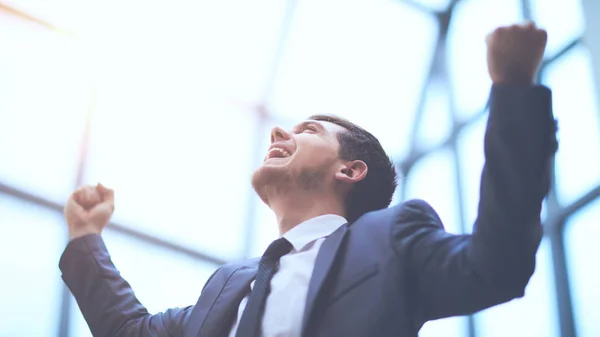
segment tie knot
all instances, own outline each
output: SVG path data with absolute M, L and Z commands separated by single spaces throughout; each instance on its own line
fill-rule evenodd
M 271 243 L 263 255 L 263 257 L 267 257 L 277 261 L 284 255 L 290 252 L 292 248 L 291 243 L 287 239 L 283 238 L 279 238 Z

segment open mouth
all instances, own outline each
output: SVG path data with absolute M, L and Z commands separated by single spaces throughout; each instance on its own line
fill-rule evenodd
M 282 148 L 276 147 L 274 147 L 270 149 L 265 159 L 266 160 L 267 160 L 275 158 L 286 158 L 290 156 L 292 154 L 286 150 Z

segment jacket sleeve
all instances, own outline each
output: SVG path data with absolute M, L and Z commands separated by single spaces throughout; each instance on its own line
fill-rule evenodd
M 144 306 L 139 302 L 129 284 L 123 279 L 111 260 L 110 256 L 102 239 L 99 235 L 88 235 L 73 240 L 69 243 L 60 260 L 59 265 L 62 272 L 62 277 L 74 296 L 83 315 L 94 337 L 134 336 L 145 337 L 163 336 L 174 337 L 183 336 L 184 327 L 192 311 L 192 306 L 170 309 L 155 315 L 149 314 Z
M 524 295 L 524 290 L 535 268 L 535 257 L 542 235 L 540 215 L 542 202 L 549 189 L 549 172 L 551 160 L 557 148 L 556 126 L 551 109 L 551 91 L 543 86 L 524 87 L 494 86 L 491 93 L 490 110 L 484 142 L 485 163 L 481 178 L 480 195 L 477 218 L 472 235 L 453 235 L 444 231 L 441 221 L 434 210 L 425 201 L 413 200 L 406 203 L 400 209 L 392 230 L 392 243 L 398 254 L 402 254 L 413 276 L 413 287 L 418 290 L 415 300 L 418 304 L 421 318 L 425 321 L 451 316 L 470 314 Z

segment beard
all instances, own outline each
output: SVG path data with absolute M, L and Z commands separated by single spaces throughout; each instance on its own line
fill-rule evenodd
M 285 167 L 268 167 L 262 166 L 256 170 L 252 176 L 252 186 L 263 202 L 268 205 L 269 196 L 278 195 L 278 196 L 287 195 L 299 191 L 307 192 L 312 191 L 316 191 L 323 188 L 328 172 L 328 167 L 309 168 L 293 169 Z

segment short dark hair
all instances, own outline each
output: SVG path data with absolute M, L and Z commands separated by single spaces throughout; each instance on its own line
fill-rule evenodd
M 361 160 L 365 162 L 368 168 L 367 176 L 362 180 L 356 183 L 350 191 L 345 200 L 346 218 L 351 223 L 368 212 L 385 208 L 389 206 L 397 186 L 397 174 L 392 160 L 386 153 L 377 138 L 361 127 L 343 118 L 331 115 L 313 115 L 308 118 L 312 120 L 329 122 L 342 127 L 346 130 L 338 133 L 337 138 L 340 145 L 339 155 L 342 160 Z

